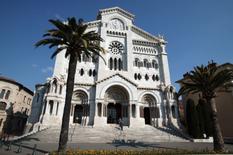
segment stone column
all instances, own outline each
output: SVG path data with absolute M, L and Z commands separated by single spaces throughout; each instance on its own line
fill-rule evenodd
M 57 102 L 55 100 L 53 103 L 53 108 L 52 115 L 56 115 Z
M 129 107 L 128 114 L 129 120 L 132 116 L 132 105 L 133 104 L 129 103 Z
M 95 102 L 95 117 L 99 116 L 98 115 L 98 106 L 97 106 L 99 102 Z
M 135 114 L 136 118 L 140 118 L 140 106 L 137 104 L 135 104 Z
M 101 117 L 103 117 L 103 112 L 104 108 L 103 110 L 103 104 L 105 103 L 101 103 Z
M 46 107 L 45 115 L 49 115 L 50 113 L 49 114 L 50 107 L 49 100 L 47 100 Z

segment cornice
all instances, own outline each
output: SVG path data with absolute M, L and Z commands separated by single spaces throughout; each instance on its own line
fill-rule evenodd
M 153 47 L 158 45 L 158 42 L 153 42 L 138 40 L 132 40 L 133 45 L 137 45 L 148 46 L 153 46 Z
M 96 21 L 91 21 L 86 23 L 88 26 L 88 28 L 99 27 L 97 26 L 101 25 L 101 20 L 94 20 Z
M 157 37 L 149 33 L 138 27 L 134 25 L 132 25 L 131 28 L 132 31 L 148 39 L 157 43 L 167 44 L 166 43 L 168 42 L 163 39 L 164 38 Z
M 118 13 L 130 19 L 131 20 L 133 20 L 135 17 L 135 15 L 134 15 L 129 12 L 118 7 L 111 7 L 113 8 L 101 9 L 99 11 L 98 16 L 101 15 L 107 14 Z
M 133 82 L 129 79 L 118 73 L 117 73 L 115 74 L 114 74 L 101 80 L 97 81 L 96 80 L 96 84 L 101 83 L 105 81 L 114 77 L 115 76 L 119 76 L 130 83 L 137 87 L 137 84 Z

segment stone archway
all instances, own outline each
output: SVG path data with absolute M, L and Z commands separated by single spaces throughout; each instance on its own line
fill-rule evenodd
M 143 105 L 142 105 L 140 109 L 141 109 L 140 112 L 141 114 L 140 115 L 144 117 L 145 121 L 145 124 L 153 125 L 153 126 L 157 125 L 157 120 L 160 116 L 159 108 L 157 106 L 157 101 L 153 95 L 149 94 L 145 94 L 144 96 L 143 94 L 142 100 L 143 101 L 141 101 Z
M 106 91 L 104 97 L 105 102 L 107 105 L 107 123 L 118 123 L 118 120 L 121 118 L 123 121 L 124 125 L 129 125 L 129 94 L 125 88 L 121 86 L 117 85 L 116 85 L 109 87 Z
M 86 117 L 89 116 L 89 107 L 90 109 L 88 102 L 88 96 L 85 91 L 80 90 L 76 90 L 78 91 L 74 91 L 72 98 L 71 112 L 71 116 L 73 116 L 73 123 L 77 123 L 79 124 L 86 125 Z

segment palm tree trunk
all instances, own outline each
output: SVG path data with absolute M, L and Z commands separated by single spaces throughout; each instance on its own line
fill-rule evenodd
M 214 151 L 221 152 L 225 151 L 224 150 L 224 143 L 221 130 L 218 120 L 217 116 L 217 112 L 216 103 L 214 98 L 211 98 L 208 103 L 212 104 L 211 105 L 212 116 L 213 126 L 213 133 L 214 147 Z
M 75 76 L 77 61 L 77 56 L 74 56 L 70 55 L 69 66 L 68 71 L 68 75 L 66 89 L 66 95 L 64 109 L 63 113 L 61 129 L 59 143 L 58 152 L 62 152 L 65 151 L 67 145 L 68 137 L 69 128 L 70 114 L 70 110 L 72 97 L 74 85 Z

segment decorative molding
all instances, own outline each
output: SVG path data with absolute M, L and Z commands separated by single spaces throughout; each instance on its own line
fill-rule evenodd
M 101 25 L 101 20 L 95 20 L 97 21 L 92 21 L 85 23 L 89 26 L 87 27 L 90 28 L 96 27 L 100 25 Z
M 154 46 L 152 47 L 157 46 L 159 45 L 158 42 L 153 42 L 138 40 L 132 40 L 133 45 L 137 45 L 148 46 Z
M 115 31 L 108 30 L 106 31 L 108 35 L 117 36 L 123 37 L 127 36 L 127 33 Z
M 140 87 L 136 88 L 139 90 L 156 90 L 161 91 L 161 90 L 157 85 L 157 88 L 152 88 Z
M 135 86 L 137 87 L 137 84 L 133 82 L 127 78 L 122 75 L 118 73 L 117 73 L 115 74 L 114 74 L 110 76 L 96 82 L 96 84 L 103 82 L 114 77 L 114 76 L 118 76 L 129 82 Z
M 80 86 L 91 86 L 95 87 L 95 84 L 85 83 L 76 83 L 73 85 Z
M 134 25 L 131 27 L 131 29 L 132 31 L 142 36 L 147 39 L 154 41 L 158 43 L 160 42 L 163 43 L 167 43 L 164 39 L 160 39 L 159 37 L 154 36 L 138 27 Z
M 97 17 L 101 16 L 99 15 L 109 14 L 118 13 L 130 19 L 131 20 L 133 20 L 135 17 L 136 16 L 132 14 L 127 11 L 122 9 L 118 7 L 111 7 L 113 8 L 101 9 L 100 9 Z

